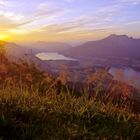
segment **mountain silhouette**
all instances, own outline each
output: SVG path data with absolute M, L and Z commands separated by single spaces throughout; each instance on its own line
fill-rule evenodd
M 96 57 L 111 57 L 109 56 L 118 57 L 124 57 L 136 59 L 140 59 L 140 39 L 135 39 L 126 35 L 117 35 L 113 34 L 103 39 L 95 41 L 90 41 L 83 44 L 79 46 L 72 48 L 70 48 L 67 54 L 73 57 L 79 58 Z

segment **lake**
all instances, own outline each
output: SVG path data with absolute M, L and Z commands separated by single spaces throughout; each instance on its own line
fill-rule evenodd
M 133 69 L 125 67 L 121 68 L 113 67 L 111 67 L 109 71 L 110 74 L 113 75 L 115 80 L 121 81 L 129 84 L 130 85 L 131 85 L 139 89 L 140 89 L 140 72 L 136 71 Z M 35 56 L 37 57 L 41 60 L 45 61 L 46 60 L 60 60 L 73 61 L 77 61 L 76 59 L 69 57 L 67 57 L 62 54 L 60 54 L 56 52 L 41 52 L 43 53 L 39 53 Z
M 111 67 L 109 71 L 109 73 L 113 75 L 115 80 L 121 81 L 129 84 L 130 85 L 131 85 L 139 89 L 140 89 L 140 72 L 133 70 L 135 69 L 128 68 L 124 67 L 126 68 L 119 68 Z
M 46 60 L 63 60 L 72 61 L 76 61 L 76 59 L 68 57 L 65 56 L 56 52 L 42 52 L 44 53 L 39 53 L 35 56 L 37 57 L 41 60 L 45 61 Z

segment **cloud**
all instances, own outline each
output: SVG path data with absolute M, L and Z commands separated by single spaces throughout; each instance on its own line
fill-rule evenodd
M 35 14 L 32 15 L 36 18 L 40 17 L 44 17 L 45 15 L 45 17 L 50 16 L 56 16 L 63 12 L 66 12 L 64 10 L 66 9 L 56 7 L 56 6 L 48 4 L 50 3 L 45 2 L 44 3 L 40 3 L 38 6 L 36 12 L 35 10 Z
M 0 16 L 6 19 L 8 19 L 12 21 L 19 21 L 23 19 L 25 17 L 23 15 L 11 12 L 8 12 L 0 11 Z M 1 19 L 1 21 L 2 21 L 2 20 Z
M 0 0 L 0 8 L 6 8 L 13 7 L 17 6 L 17 2 L 12 1 L 8 0 Z M 19 4 L 19 3 L 18 2 L 18 4 Z
M 75 2 L 79 0 L 65 0 L 63 1 L 70 2 Z
M 4 12 L 5 11 L 0 11 L 0 20 L 1 18 L 0 25 L 0 30 L 8 32 L 20 33 L 21 30 L 21 33 L 26 33 L 36 31 L 46 31 L 52 34 L 53 33 L 58 33 L 71 32 L 80 30 L 80 31 L 87 28 L 94 28 L 96 27 L 91 27 L 101 22 L 109 21 L 110 19 L 113 15 L 118 9 L 118 7 L 116 6 L 108 7 L 110 6 L 103 7 L 99 7 L 101 8 L 97 11 L 94 11 L 94 15 L 93 13 L 86 15 L 80 15 L 69 18 L 65 21 L 59 21 L 58 25 L 51 22 L 53 19 L 55 23 L 56 18 L 60 17 L 61 19 L 64 18 L 64 19 L 69 16 L 69 14 L 76 12 L 77 11 L 70 10 L 63 7 L 59 7 L 53 3 L 46 2 L 42 2 L 37 5 L 36 9 L 32 9 L 34 10 L 28 15 L 26 15 L 18 13 L 19 14 L 10 11 Z M 0 0 L 0 2 L 6 5 L 11 4 L 8 0 L 4 1 L 5 0 Z M 66 0 L 70 2 L 71 0 Z M 90 27 L 87 26 L 90 25 Z
M 42 33 L 44 33 L 42 32 L 49 34 L 64 34 L 68 33 L 81 32 L 87 30 L 87 31 L 94 30 L 94 31 L 97 30 L 99 31 L 99 28 L 106 28 L 105 26 L 101 25 L 100 26 L 101 22 L 105 22 L 109 20 L 110 16 L 111 15 L 105 17 L 103 13 L 103 16 L 102 14 L 99 16 L 100 15 L 96 16 L 92 15 L 88 16 L 87 15 L 81 16 L 77 18 L 76 18 L 73 20 L 68 22 L 68 21 L 63 23 L 57 24 L 51 24 L 40 28 L 35 31 Z
M 120 0 L 120 2 L 127 4 L 131 4 L 136 5 L 140 4 L 140 0 Z
M 23 18 L 23 16 L 19 14 L 11 13 L 13 12 L 8 12 L 0 11 L 0 31 L 6 31 L 12 28 L 16 28 L 18 26 L 18 22 L 19 24 L 20 22 Z
M 13 12 L 6 10 L 6 13 L 5 10 L 0 10 L 0 31 L 7 32 L 20 33 L 21 30 L 21 33 L 26 33 L 36 29 L 38 26 L 42 26 L 42 24 L 46 24 L 46 21 L 52 18 L 54 18 L 63 12 L 64 12 L 64 9 L 61 8 L 61 9 L 54 6 L 50 5 L 49 4 L 45 2 L 46 3 L 41 3 L 38 5 L 37 5 L 36 9 L 32 10 L 34 11 L 28 15 L 18 13 L 14 12 Z M 6 6 L 10 6 L 10 4 L 13 5 L 8 1 L 0 0 L 0 4 L 2 5 L 2 4 Z
M 136 20 L 138 21 L 132 21 L 125 24 L 126 25 L 131 25 L 138 24 L 139 25 L 140 24 L 140 20 Z
M 96 30 L 96 29 L 100 30 L 96 27 L 99 23 L 101 26 L 101 28 L 103 28 L 101 24 L 105 22 L 109 22 L 111 18 L 116 12 L 118 9 L 118 7 L 116 5 L 112 7 L 106 6 L 107 7 L 102 7 L 97 11 L 93 14 L 92 12 L 91 15 L 83 15 L 74 17 L 69 19 L 65 21 L 65 20 L 57 24 L 49 23 L 49 21 L 48 19 L 57 16 L 59 17 L 60 15 L 59 14 L 66 9 L 60 9 L 60 10 L 54 7 L 53 8 L 46 3 L 41 3 L 38 7 L 36 12 L 29 18 L 25 20 L 25 22 L 18 24 L 18 28 L 10 30 L 10 32 L 14 32 L 18 33 L 27 33 L 34 32 L 52 34 L 62 34 L 69 33 L 86 30 Z M 40 24 L 40 20 L 41 22 L 43 19 L 43 23 Z M 48 20 L 48 21 L 44 21 L 47 20 Z M 46 25 L 47 24 L 49 25 Z M 25 32 L 24 31 L 25 29 Z

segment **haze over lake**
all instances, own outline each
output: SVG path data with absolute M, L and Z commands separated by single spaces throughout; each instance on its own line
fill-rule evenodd
M 68 57 L 65 56 L 56 52 L 42 52 L 44 53 L 39 53 L 35 56 L 37 57 L 41 60 L 43 61 L 48 60 L 48 61 L 51 60 L 61 60 L 72 61 L 76 61 L 76 59 Z

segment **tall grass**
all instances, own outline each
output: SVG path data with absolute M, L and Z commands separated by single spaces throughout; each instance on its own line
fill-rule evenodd
M 105 103 L 101 100 L 89 97 L 86 93 L 79 97 L 76 97 L 68 92 L 68 91 L 64 93 L 63 90 L 60 94 L 56 94 L 57 91 L 55 89 L 45 95 L 41 95 L 37 92 L 32 93 L 28 89 L 12 86 L 10 87 L 5 87 L 4 89 L 0 89 L 0 135 L 1 139 L 12 140 L 26 140 L 24 139 L 45 140 L 47 139 L 52 140 L 63 140 L 71 139 L 70 140 L 77 139 L 75 140 L 88 139 L 101 139 L 110 140 L 114 139 L 121 140 L 133 140 L 140 139 L 140 115 L 132 113 L 127 107 L 125 108 L 120 104 L 109 102 Z
M 136 92 L 133 90 L 129 90 L 129 87 L 121 83 L 112 80 L 108 74 L 106 70 L 101 71 L 97 71 L 92 75 L 88 76 L 80 92 L 76 89 L 76 85 L 70 86 L 67 81 L 66 73 L 63 71 L 58 78 L 54 78 L 53 76 L 46 72 L 41 71 L 36 67 L 34 63 L 29 64 L 25 61 L 21 61 L 17 63 L 9 61 L 3 53 L 0 56 L 1 60 L 0 61 L 0 140 L 95 140 L 114 140 L 136 140 L 140 139 L 140 114 L 133 113 L 131 106 L 131 103 L 127 95 L 130 95 L 130 92 Z

